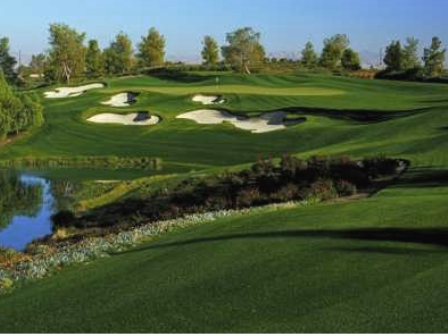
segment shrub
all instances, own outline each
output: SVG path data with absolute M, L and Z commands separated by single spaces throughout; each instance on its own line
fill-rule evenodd
M 356 185 L 344 180 L 340 180 L 336 182 L 335 187 L 340 197 L 341 196 L 342 197 L 351 196 L 357 193 L 357 189 Z
M 214 195 L 209 197 L 208 197 L 205 203 L 205 207 L 210 211 L 217 211 L 227 209 L 232 207 L 232 203 L 231 200 L 230 200 L 225 197 L 221 195 Z
M 4 279 L 0 279 L 0 289 L 7 290 L 12 289 L 12 288 L 14 284 L 12 280 L 8 278 L 2 278 Z
M 73 225 L 75 221 L 76 218 L 73 212 L 66 210 L 57 213 L 51 217 L 51 219 L 55 228 L 58 229 L 62 227 L 69 227 Z
M 286 202 L 297 199 L 298 198 L 299 190 L 298 186 L 294 184 L 290 183 L 280 188 L 279 191 L 274 194 L 271 195 L 271 198 L 276 201 L 281 202 Z
M 261 197 L 259 189 L 255 187 L 249 187 L 251 188 L 247 188 L 243 189 L 238 193 L 236 201 L 239 208 L 249 207 L 257 204 Z
M 311 195 L 323 201 L 332 199 L 337 197 L 339 195 L 338 194 L 334 186 L 334 184 L 332 180 L 324 179 L 319 179 L 311 185 L 310 190 L 310 195 Z
M 299 171 L 302 171 L 307 169 L 307 163 L 306 161 L 300 160 L 290 155 L 284 155 L 280 163 L 280 168 L 282 173 L 282 177 L 285 179 L 295 179 Z
M 386 158 L 381 156 L 381 157 L 366 159 L 362 161 L 362 165 L 364 169 L 371 178 L 378 178 L 382 176 L 387 176 L 392 175 L 396 173 L 400 165 L 400 160 Z

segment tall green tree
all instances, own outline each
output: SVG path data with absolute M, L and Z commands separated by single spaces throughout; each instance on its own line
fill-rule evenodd
M 130 73 L 132 69 L 134 64 L 133 51 L 132 43 L 128 35 L 123 33 L 119 33 L 113 42 L 111 42 L 110 47 L 105 50 L 104 53 L 105 70 L 108 75 L 124 75 Z
M 13 83 L 16 79 L 17 75 L 15 71 L 15 67 L 17 63 L 16 59 L 10 54 L 10 47 L 9 40 L 6 36 L 0 39 L 0 68 L 3 72 L 6 79 L 9 83 Z
M 304 67 L 309 68 L 313 68 L 317 66 L 318 64 L 318 56 L 316 52 L 315 51 L 314 46 L 312 42 L 308 42 L 305 46 L 306 47 L 302 50 L 302 54 L 301 63 Z
M 89 78 L 96 78 L 101 77 L 104 73 L 104 68 L 103 55 L 97 40 L 91 40 L 88 42 L 88 46 L 86 54 L 86 73 Z
M 71 78 L 83 76 L 85 71 L 85 55 L 86 49 L 84 45 L 85 35 L 86 34 L 77 32 L 76 30 L 64 24 L 50 24 L 50 37 L 49 41 L 50 45 L 49 58 L 50 56 L 50 62 L 55 72 L 56 80 L 63 80 L 70 84 Z
M 404 53 L 400 41 L 392 41 L 388 47 L 386 49 L 384 60 L 384 62 L 386 66 L 386 70 L 391 72 L 395 72 L 402 71 L 404 68 Z
M 32 57 L 29 65 L 31 73 L 36 74 L 40 76 L 43 76 L 45 67 L 46 57 L 44 54 L 38 54 L 36 55 L 32 55 Z
M 361 69 L 361 63 L 359 54 L 353 50 L 349 48 L 343 52 L 341 62 L 344 69 L 349 70 L 356 71 Z
M 43 109 L 39 102 L 37 97 L 32 97 L 27 95 L 15 96 L 8 84 L 2 70 L 0 68 L 0 139 L 4 138 L 11 133 L 17 133 L 33 126 L 40 126 L 43 122 Z
M 420 65 L 420 60 L 418 54 L 418 52 L 419 40 L 412 37 L 409 37 L 406 39 L 406 43 L 403 48 L 403 58 L 402 65 L 404 70 L 419 68 L 421 64 Z
M 320 62 L 323 67 L 330 69 L 334 69 L 341 65 L 342 56 L 344 52 L 348 47 L 350 43 L 349 39 L 348 39 L 347 35 L 342 34 L 338 34 L 324 40 L 324 46 L 321 57 Z
M 210 36 L 205 36 L 203 42 L 202 41 L 203 47 L 202 54 L 203 64 L 207 66 L 216 66 L 219 60 L 219 48 L 218 44 L 215 39 L 214 39 Z
M 260 41 L 261 35 L 260 33 L 256 32 L 250 27 L 245 27 L 228 34 L 226 38 L 228 45 L 222 47 L 222 53 L 226 63 L 230 65 L 238 71 L 250 74 L 252 69 L 262 65 L 265 59 L 265 51 Z
M 10 89 L 3 72 L 0 68 L 0 139 L 4 139 L 11 131 L 12 119 L 12 115 L 11 111 L 16 103 L 16 100 L 11 89 Z
M 441 40 L 437 37 L 433 37 L 431 45 L 429 48 L 425 48 L 424 53 L 424 58 L 423 56 L 425 74 L 430 77 L 434 77 L 439 76 L 443 73 L 444 69 L 447 49 L 442 49 L 442 44 Z
M 142 66 L 145 67 L 149 67 L 149 68 L 163 65 L 165 60 L 165 54 L 166 40 L 164 36 L 160 34 L 160 33 L 156 28 L 152 27 L 148 32 L 147 36 L 143 36 L 141 42 L 138 47 L 139 51 L 138 57 Z

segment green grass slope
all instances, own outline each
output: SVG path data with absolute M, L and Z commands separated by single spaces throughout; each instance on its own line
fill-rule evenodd
M 296 111 L 306 108 L 319 108 L 328 109 L 325 113 L 299 112 L 309 120 L 285 131 L 256 135 L 237 129 L 230 125 L 199 125 L 191 121 L 175 119 L 180 113 L 204 107 L 191 101 L 193 93 L 210 92 L 216 77 L 192 75 L 185 80 L 162 79 L 151 77 L 140 77 L 111 80 L 107 89 L 90 92 L 81 97 L 70 99 L 45 101 L 46 125 L 30 137 L 16 141 L 15 146 L 8 146 L 0 151 L 0 159 L 28 156 L 59 156 L 68 157 L 76 155 L 95 156 L 113 155 L 130 157 L 137 156 L 160 157 L 165 161 L 165 168 L 170 169 L 170 163 L 196 169 L 227 166 L 252 162 L 259 156 L 277 156 L 283 153 L 333 152 L 335 145 L 349 153 L 358 154 L 360 147 L 367 147 L 370 153 L 388 151 L 392 154 L 401 152 L 385 146 L 390 140 L 390 130 L 399 129 L 398 140 L 409 146 L 447 135 L 445 130 L 427 124 L 435 121 L 434 116 L 444 125 L 448 123 L 441 107 L 448 105 L 443 102 L 448 93 L 448 86 L 381 82 L 314 76 L 252 76 L 221 75 L 219 84 L 212 92 L 224 94 L 228 102 L 222 107 L 231 111 L 247 114 L 257 114 L 278 109 L 292 108 Z M 161 116 L 164 122 L 154 127 L 137 127 L 89 124 L 85 120 L 94 113 L 126 111 L 148 110 Z M 137 90 L 142 93 L 136 105 L 128 109 L 115 109 L 102 106 L 100 102 L 108 99 L 113 93 Z M 381 123 L 361 122 L 349 118 L 354 114 L 361 117 L 368 114 L 376 118 L 392 118 Z M 315 96 L 311 91 L 321 92 Z
M 373 198 L 354 203 L 330 204 L 223 219 L 216 222 L 175 232 L 129 252 L 65 271 L 54 277 L 19 290 L 0 299 L 0 323 L 2 332 L 111 332 L 396 332 L 444 332 L 448 330 L 445 313 L 447 308 L 448 291 L 445 285 L 448 268 L 447 253 L 448 226 L 446 204 L 447 186 L 421 188 L 404 184 L 385 191 Z
M 313 154 L 348 154 L 366 156 L 380 153 L 412 160 L 412 167 L 400 181 L 370 198 L 353 202 L 329 204 L 226 218 L 207 224 L 170 233 L 131 251 L 89 264 L 65 270 L 52 277 L 27 286 L 0 298 L 0 332 L 342 332 L 448 332 L 445 313 L 448 303 L 448 207 L 448 86 L 359 80 L 327 77 L 263 76 L 246 77 L 226 75 L 220 79 L 220 85 L 245 85 L 261 88 L 258 94 L 228 93 L 227 110 L 254 113 L 280 108 L 315 108 L 305 112 L 308 122 L 281 132 L 254 135 L 236 130 L 229 126 L 202 126 L 173 119 L 178 112 L 197 108 L 186 95 L 179 95 L 177 87 L 194 87 L 194 91 L 214 84 L 215 76 L 192 76 L 182 82 L 166 78 L 132 78 L 111 80 L 107 89 L 90 93 L 80 99 L 46 103 L 47 125 L 37 133 L 0 151 L 1 157 L 15 157 L 32 153 L 36 155 L 61 154 L 161 155 L 165 161 L 176 162 L 196 168 L 220 168 L 252 161 L 259 155 L 278 155 L 288 152 L 306 157 Z M 164 123 L 152 129 L 131 130 L 121 127 L 87 125 L 80 117 L 112 92 L 133 88 L 146 88 L 136 107 L 147 108 L 164 116 Z M 262 95 L 263 88 L 290 88 L 295 86 L 344 91 L 343 95 L 291 96 Z M 368 114 L 379 120 L 361 121 L 352 118 L 354 114 Z

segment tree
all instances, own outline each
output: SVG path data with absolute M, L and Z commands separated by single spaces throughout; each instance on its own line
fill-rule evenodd
M 10 54 L 10 50 L 9 39 L 5 37 L 0 39 L 0 68 L 3 72 L 6 79 L 9 83 L 13 83 L 16 79 L 17 75 L 15 71 L 15 67 L 17 63 L 16 59 Z
M 201 54 L 203 59 L 203 64 L 207 66 L 216 66 L 219 60 L 219 48 L 217 42 L 210 36 L 205 36 L 203 42 L 202 41 L 203 47 L 203 49 Z
M 97 40 L 91 40 L 88 42 L 88 46 L 86 54 L 86 73 L 89 78 L 97 78 L 102 76 L 104 72 L 104 65 L 102 52 L 100 48 Z
M 119 33 L 114 40 L 110 45 L 111 46 L 104 51 L 104 57 L 105 67 L 107 74 L 112 75 L 124 75 L 129 73 L 132 69 L 134 60 L 133 59 L 133 52 L 132 43 L 130 39 L 127 35 L 123 33 Z
M 442 49 L 442 44 L 441 40 L 437 37 L 433 37 L 431 45 L 429 48 L 425 48 L 424 53 L 424 58 L 423 56 L 425 74 L 428 76 L 433 77 L 439 76 L 443 73 L 444 69 L 446 54 L 447 49 Z
M 386 65 L 386 70 L 390 72 L 395 72 L 402 71 L 404 68 L 404 54 L 400 41 L 392 41 L 390 45 L 386 48 L 386 54 L 385 52 L 384 62 Z
M 29 65 L 32 74 L 34 74 L 41 76 L 39 77 L 43 76 L 45 67 L 46 57 L 44 54 L 40 54 L 36 55 L 32 55 L 32 58 Z
M 248 73 L 246 74 L 251 74 L 251 69 L 260 65 L 263 64 L 265 57 L 265 51 L 263 46 L 261 45 L 260 40 L 261 34 L 248 27 L 240 29 L 228 34 L 226 39 L 228 44 L 222 48 L 222 53 L 226 63 L 230 65 L 238 71 Z
M 420 61 L 418 56 L 418 52 L 419 40 L 418 40 L 414 38 L 410 37 L 406 39 L 406 44 L 403 48 L 403 55 L 402 66 L 404 70 L 406 70 L 415 69 L 420 67 Z
M 156 28 L 152 27 L 149 31 L 147 35 L 142 37 L 142 41 L 139 45 L 139 54 L 138 56 L 143 67 L 154 67 L 158 66 L 163 65 L 165 58 L 165 54 L 166 40 L 164 36 L 160 34 Z
M 43 110 L 37 96 L 29 96 L 24 94 L 19 96 L 15 96 L 8 84 L 2 70 L 0 68 L 0 139 L 4 138 L 9 134 L 13 132 L 17 134 L 22 131 L 34 126 L 40 126 L 43 122 Z
M 309 68 L 313 68 L 317 66 L 318 62 L 318 56 L 316 52 L 315 53 L 314 45 L 310 42 L 308 42 L 302 52 L 302 57 L 301 62 L 304 67 Z
M 361 66 L 360 57 L 358 53 L 349 48 L 344 51 L 341 61 L 342 65 L 344 69 L 349 70 L 356 71 L 361 69 Z
M 50 63 L 54 69 L 57 81 L 58 80 L 64 79 L 69 85 L 71 78 L 83 76 L 85 69 L 85 53 L 86 49 L 84 45 L 85 35 L 84 33 L 79 33 L 75 30 L 64 24 L 50 24 L 50 50 L 49 55 L 50 59 Z
M 340 66 L 343 53 L 349 46 L 350 42 L 347 36 L 348 35 L 338 34 L 330 38 L 324 40 L 324 46 L 321 57 L 320 62 L 323 67 L 330 69 L 334 69 Z

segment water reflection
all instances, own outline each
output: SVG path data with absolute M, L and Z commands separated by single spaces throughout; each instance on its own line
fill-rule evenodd
M 53 212 L 53 198 L 50 191 L 50 183 L 42 179 L 26 175 L 20 176 L 11 172 L 0 172 L 0 246 L 17 250 L 23 250 L 27 244 L 38 238 L 52 233 L 52 227 L 50 218 Z

